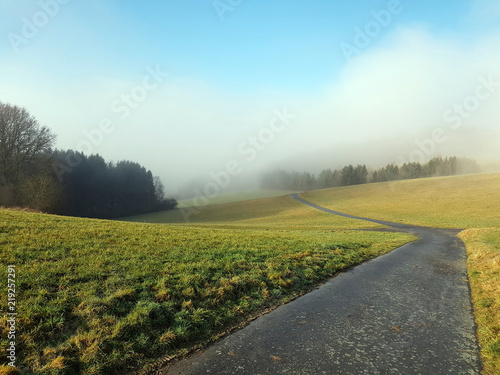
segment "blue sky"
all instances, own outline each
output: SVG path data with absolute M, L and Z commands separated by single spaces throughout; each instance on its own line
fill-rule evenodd
M 142 163 L 166 180 L 167 187 L 179 186 L 186 181 L 222 168 L 226 161 L 241 157 L 237 150 L 241 143 L 267 125 L 275 109 L 285 107 L 296 115 L 293 128 L 276 138 L 259 153 L 259 160 L 245 166 L 247 170 L 260 170 L 269 166 L 294 166 L 316 170 L 347 162 L 385 163 L 409 154 L 416 141 L 425 137 L 443 121 L 443 112 L 475 91 L 481 77 L 500 76 L 500 1 L 490 0 L 290 1 L 225 0 L 111 1 L 44 0 L 40 1 L 0 0 L 0 100 L 23 106 L 58 135 L 58 147 L 76 149 L 86 139 L 83 133 L 98 128 L 102 119 L 111 119 L 115 125 L 113 131 L 87 149 L 111 160 L 131 159 Z M 493 108 L 499 103 L 500 90 L 464 120 L 469 122 L 433 152 L 476 156 L 475 152 L 460 146 L 474 132 L 480 144 L 485 133 L 490 141 L 499 123 Z M 123 119 L 112 110 L 114 102 L 140 86 L 152 68 L 169 74 Z M 342 48 L 349 44 L 357 49 L 348 61 Z M 366 34 L 367 46 L 356 45 L 359 30 Z M 488 157 L 483 146 L 479 157 Z M 499 144 L 491 144 L 485 150 L 495 149 Z
M 293 1 L 253 2 L 241 0 L 239 5 L 221 8 L 222 21 L 212 1 L 179 0 L 167 1 L 129 1 L 83 2 L 73 0 L 66 5 L 60 5 L 59 12 L 26 47 L 22 46 L 14 58 L 31 58 L 37 61 L 35 68 L 56 76 L 64 76 L 76 80 L 101 75 L 133 78 L 137 68 L 157 61 L 178 75 L 202 80 L 226 90 L 244 91 L 270 88 L 300 90 L 316 90 L 328 84 L 338 76 L 346 61 L 339 46 L 340 42 L 351 42 L 355 35 L 354 28 L 363 26 L 372 19 L 371 11 L 381 11 L 387 8 L 388 1 Z M 457 33 L 465 36 L 478 27 L 467 19 L 471 6 L 471 1 L 421 1 L 401 0 L 399 6 L 402 10 L 384 30 L 387 34 L 402 24 L 419 24 L 438 34 Z M 23 16 L 29 18 L 42 8 L 36 1 L 7 1 L 5 6 L 13 12 L 2 12 L 3 34 L 21 29 Z M 8 38 L 2 38 L 2 57 L 7 57 L 10 51 Z M 372 47 L 383 41 L 382 37 L 373 39 Z

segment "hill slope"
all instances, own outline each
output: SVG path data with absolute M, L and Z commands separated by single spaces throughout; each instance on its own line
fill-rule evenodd
M 235 225 L 239 227 L 258 228 L 282 227 L 291 229 L 293 228 L 312 227 L 328 229 L 331 225 L 337 229 L 344 228 L 366 228 L 383 227 L 376 224 L 334 216 L 313 210 L 296 201 L 289 196 L 281 196 L 279 197 L 267 198 L 210 205 L 198 208 L 184 208 L 130 217 L 121 219 L 125 221 L 138 222 L 184 224 L 204 224 L 222 226 L 230 226 Z
M 458 235 L 465 243 L 468 254 L 468 273 L 471 287 L 482 357 L 485 368 L 485 374 L 500 374 L 500 173 L 400 181 L 312 191 L 302 194 L 302 198 L 331 209 L 355 215 L 403 223 L 427 226 L 466 229 Z
M 291 202 L 291 197 L 275 200 L 273 215 L 267 209 L 269 205 L 254 206 L 252 216 L 257 217 L 256 222 L 234 221 L 225 224 L 171 225 L 143 224 L 63 217 L 0 209 L 1 279 L 7 281 L 7 273 L 14 271 L 16 276 L 13 295 L 16 301 L 16 364 L 23 374 L 105 374 L 128 373 L 162 357 L 186 351 L 198 343 L 207 341 L 268 308 L 290 300 L 312 288 L 317 283 L 346 268 L 387 252 L 414 239 L 410 236 L 394 233 L 348 231 L 341 229 L 358 225 L 357 221 L 331 218 Z M 9 348 L 7 315 L 0 317 L 0 346 Z M 0 299 L 1 305 L 7 306 L 7 283 L 2 283 Z M 280 224 L 276 212 L 287 212 Z M 8 362 L 4 350 L 0 355 L 3 364 Z M 0 373 L 6 373 L 7 367 L 0 368 Z
M 500 227 L 500 174 L 480 174 L 474 175 L 443 177 L 377 183 L 311 191 L 302 195 L 302 197 L 324 207 L 351 214 L 396 222 L 401 222 L 417 225 L 454 228 Z
M 271 190 L 261 189 L 259 190 L 254 190 L 235 192 L 217 195 L 216 197 L 212 198 L 204 197 L 208 201 L 207 205 L 212 205 L 216 204 L 237 202 L 263 198 L 267 198 L 286 195 L 293 193 L 297 191 L 285 190 Z M 178 206 L 176 207 L 183 208 L 190 207 L 196 204 L 198 200 L 191 198 L 193 199 L 183 199 L 178 201 Z
M 350 231 L 380 225 L 334 216 L 314 210 L 286 196 L 207 206 L 187 217 L 179 210 L 128 219 L 177 223 L 169 225 L 118 222 L 61 217 L 0 209 L 1 264 L 16 266 L 17 333 L 17 361 L 24 373 L 49 374 L 82 373 L 127 373 L 166 355 L 177 354 L 213 338 L 263 310 L 289 300 L 306 291 L 318 282 L 345 268 L 388 251 L 413 238 L 395 233 Z M 498 212 L 500 178 L 498 174 L 427 179 L 365 185 L 308 192 L 302 197 L 335 210 L 367 217 L 432 226 L 469 228 L 461 233 L 469 252 L 468 267 L 486 374 L 496 374 L 499 368 L 499 304 L 500 226 Z M 5 315 L 2 319 L 1 345 L 7 346 L 7 324 Z M 2 287 L 1 304 L 6 307 L 7 291 L 5 283 Z M 7 279 L 8 267 L 0 269 L 0 277 Z

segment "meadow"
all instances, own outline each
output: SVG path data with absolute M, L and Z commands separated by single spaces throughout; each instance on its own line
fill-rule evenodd
M 221 227 L 230 227 L 235 223 L 236 227 L 259 228 L 268 228 L 279 227 L 289 229 L 311 228 L 326 229 L 332 225 L 335 229 L 381 228 L 382 225 L 339 217 L 312 209 L 300 203 L 288 196 L 279 196 L 277 197 L 256 199 L 210 205 L 195 209 L 191 215 L 189 207 L 123 218 L 121 220 L 130 222 L 188 224 L 207 225 Z
M 212 198 L 204 197 L 207 201 L 207 205 L 212 205 L 216 204 L 236 202 L 256 199 L 265 198 L 275 197 L 287 195 L 298 192 L 299 191 L 285 190 L 277 190 L 261 189 L 259 190 L 254 190 L 242 191 L 220 194 Z M 178 208 L 188 207 L 193 205 L 193 199 L 183 199 L 178 201 Z
M 448 228 L 481 228 L 500 227 L 500 174 L 484 174 L 429 178 L 376 183 L 329 189 L 316 190 L 304 193 L 301 197 L 324 207 L 351 214 L 383 220 L 418 225 Z
M 181 224 L 150 224 L 74 218 L 0 209 L 0 279 L 7 281 L 8 265 L 16 265 L 16 363 L 19 373 L 6 366 L 0 367 L 0 374 L 110 374 L 143 372 L 165 359 L 184 354 L 217 338 L 269 309 L 296 298 L 337 273 L 398 247 L 414 238 L 405 234 L 354 230 L 378 225 L 334 216 L 311 209 L 287 196 L 209 206 L 192 217 L 199 223 Z M 3 314 L 0 326 L 1 347 L 9 347 L 7 317 Z M 7 306 L 7 282 L 1 284 L 1 306 Z M 6 352 L 0 354 L 1 363 L 7 363 Z
M 362 230 L 383 228 L 378 224 L 340 217 L 315 210 L 286 196 L 280 196 L 205 206 L 186 220 L 180 209 L 112 221 L 74 218 L 0 209 L 1 279 L 7 280 L 8 264 L 16 264 L 17 338 L 17 363 L 23 374 L 106 374 L 144 372 L 175 356 L 183 355 L 220 337 L 272 308 L 296 298 L 335 274 L 393 249 L 415 238 L 403 234 Z M 500 280 L 500 174 L 485 174 L 381 183 L 312 191 L 302 194 L 303 198 L 332 209 L 356 215 L 412 224 L 465 229 L 459 234 L 467 246 L 469 275 L 485 375 L 500 373 Z M 1 346 L 6 348 L 7 318 L 2 316 Z M 7 282 L 1 286 L 1 306 L 7 305 Z M 7 367 L 1 367 L 0 374 L 14 373 Z M 2 363 L 8 362 L 2 352 Z
M 458 235 L 465 243 L 468 257 L 467 264 L 482 359 L 484 366 L 484 374 L 493 375 L 500 374 L 500 174 L 485 174 L 433 178 L 372 184 L 312 191 L 302 194 L 303 198 L 325 207 L 350 214 L 402 223 L 436 227 L 465 229 Z

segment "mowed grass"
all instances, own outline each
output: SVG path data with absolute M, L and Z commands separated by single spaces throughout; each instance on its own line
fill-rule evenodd
M 370 224 L 321 213 L 292 200 L 287 196 L 266 202 L 247 203 L 247 209 L 254 208 L 250 214 L 238 213 L 240 220 L 233 219 L 215 224 L 147 224 L 72 218 L 0 209 L 0 278 L 7 281 L 7 264 L 16 265 L 16 299 L 17 303 L 16 334 L 17 364 L 22 374 L 127 374 L 146 367 L 162 358 L 181 354 L 198 345 L 209 341 L 266 309 L 287 302 L 340 271 L 398 247 L 414 238 L 404 234 L 345 230 L 349 227 L 362 227 Z M 2 316 L 0 327 L 1 347 L 7 348 L 7 317 Z M 1 285 L 1 306 L 7 306 L 7 282 Z M 2 350 L 0 357 L 1 363 L 7 363 L 6 352 Z M 197 217 L 210 214 L 211 209 L 207 207 Z M 223 216 L 220 205 L 212 214 Z M 0 373 L 7 373 L 7 367 L 2 367 Z M 226 205 L 226 215 L 233 211 Z
M 352 187 L 320 190 L 304 193 L 302 197 L 312 202 L 338 211 L 366 217 L 426 226 L 467 229 L 458 235 L 465 243 L 468 255 L 467 264 L 478 334 L 485 374 L 500 375 L 500 173 L 423 179 L 362 185 Z

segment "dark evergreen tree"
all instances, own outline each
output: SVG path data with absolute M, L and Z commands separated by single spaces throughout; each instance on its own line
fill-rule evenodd
M 57 151 L 56 154 L 61 161 L 74 160 L 75 164 L 71 169 L 62 175 L 62 188 L 64 200 L 64 205 L 60 212 L 68 215 L 98 218 L 115 218 L 175 208 L 178 203 L 172 199 L 164 199 L 163 185 L 158 177 L 153 177 L 152 173 L 137 163 L 123 160 L 115 165 L 108 163 L 99 155 L 84 156 L 84 154 L 69 150 L 67 151 Z
M 341 171 L 342 175 L 341 181 L 341 185 L 344 186 L 354 185 L 356 180 L 356 176 L 355 169 L 352 164 L 344 167 Z
M 367 169 L 366 165 L 357 165 L 354 171 L 354 184 L 363 184 L 367 183 L 368 170 Z

